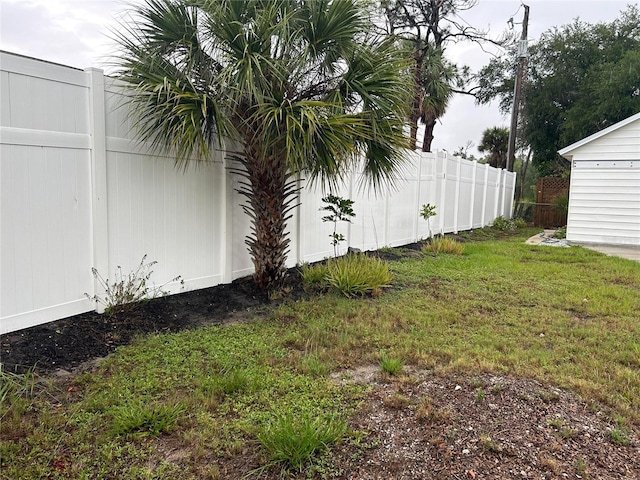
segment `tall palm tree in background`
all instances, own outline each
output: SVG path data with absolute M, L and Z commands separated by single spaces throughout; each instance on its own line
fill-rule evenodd
M 509 130 L 504 127 L 493 127 L 484 130 L 478 149 L 481 152 L 487 152 L 490 154 L 489 159 L 489 165 L 498 168 L 506 168 L 507 152 L 508 148 Z M 511 166 L 511 171 L 513 170 L 513 166 Z
M 265 291 L 279 287 L 284 279 L 289 240 L 285 230 L 297 194 L 296 175 L 303 173 L 326 188 L 335 187 L 352 167 L 361 167 L 367 180 L 376 187 L 389 180 L 402 163 L 401 147 L 407 144 L 402 132 L 408 88 L 402 73 L 407 68 L 390 43 L 373 37 L 372 13 L 358 0 L 148 0 L 132 12 L 132 19 L 116 37 L 120 47 L 118 76 L 130 89 L 128 100 L 136 122 L 138 137 L 174 154 L 178 166 L 186 167 L 191 161 L 209 161 L 213 150 L 233 144 L 240 146 L 234 151 L 227 150 L 227 156 L 238 162 L 236 171 L 244 177 L 239 192 L 248 200 L 243 207 L 252 220 L 252 233 L 246 240 L 254 264 L 256 284 Z
M 454 93 L 453 89 L 454 83 L 459 78 L 457 68 L 452 63 L 445 59 L 441 50 L 431 50 L 425 57 L 423 62 L 422 85 L 422 100 L 420 110 L 420 119 L 425 125 L 422 150 L 425 152 L 430 152 L 432 142 L 434 138 L 433 132 L 437 119 L 443 116 L 450 101 Z

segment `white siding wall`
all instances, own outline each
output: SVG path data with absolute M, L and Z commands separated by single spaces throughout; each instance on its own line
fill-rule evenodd
M 572 165 L 569 206 L 567 226 L 567 240 L 579 243 L 595 243 L 629 245 L 640 245 L 640 117 L 634 121 L 627 123 L 583 144 L 567 153 L 572 159 Z
M 640 245 L 640 161 L 582 161 L 574 160 L 571 177 L 567 235 L 567 239 L 572 242 L 632 245 Z
M 0 334 L 91 310 L 96 306 L 83 296 L 101 292 L 90 272 L 94 265 L 103 276 L 110 277 L 119 265 L 125 274 L 135 269 L 143 256 L 157 262 L 152 280 L 160 285 L 181 274 L 185 287 L 177 283 L 168 285 L 170 292 L 208 287 L 250 274 L 254 270 L 244 240 L 249 231 L 249 219 L 238 205 L 244 200 L 235 190 L 237 178 L 227 172 L 222 153 L 210 163 L 183 173 L 175 170 L 172 158 L 153 153 L 135 140 L 116 84 L 96 69 L 82 71 L 0 52 Z M 436 204 L 438 215 L 431 220 L 432 232 L 450 232 L 487 225 L 498 215 L 511 216 L 515 174 L 445 155 L 407 152 L 410 158 L 396 185 L 397 189 L 375 196 L 359 189 L 360 178 L 353 174 L 342 190 L 333 193 L 355 200 L 356 217 L 353 224 L 339 226 L 347 238 L 346 245 L 367 249 L 410 243 L 428 235 L 427 224 L 418 215 L 421 204 Z M 290 222 L 291 242 L 288 264 L 318 260 L 333 254 L 329 236 L 333 226 L 321 221 L 322 191 L 306 186 L 300 193 L 300 205 Z

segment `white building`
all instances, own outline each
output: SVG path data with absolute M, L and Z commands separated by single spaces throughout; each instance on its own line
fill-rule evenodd
M 560 150 L 559 154 L 571 162 L 570 193 L 567 226 L 567 241 L 579 243 L 585 243 L 640 246 L 640 112 L 626 119 Z

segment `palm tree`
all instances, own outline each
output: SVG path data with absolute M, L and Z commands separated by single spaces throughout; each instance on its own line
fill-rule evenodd
M 374 188 L 391 179 L 403 160 L 400 147 L 407 144 L 402 133 L 407 87 L 402 72 L 407 68 L 390 43 L 374 38 L 373 16 L 360 0 L 148 0 L 132 12 L 133 19 L 116 35 L 120 48 L 118 77 L 130 87 L 129 102 L 134 113 L 139 138 L 174 153 L 177 165 L 185 167 L 192 161 L 208 161 L 214 149 L 233 144 L 240 146 L 226 155 L 239 163 L 235 171 L 244 177 L 239 191 L 247 200 L 244 208 L 252 222 L 252 233 L 246 240 L 255 268 L 254 280 L 263 291 L 278 288 L 284 278 L 289 241 L 285 229 L 297 195 L 296 176 L 302 173 L 326 188 L 334 188 L 351 168 L 360 166 Z
M 422 86 L 422 102 L 420 112 L 420 119 L 425 125 L 422 150 L 425 152 L 430 152 L 432 142 L 434 137 L 433 132 L 435 126 L 436 120 L 444 115 L 449 102 L 453 95 L 453 85 L 459 75 L 455 66 L 444 58 L 442 51 L 433 49 L 426 56 L 423 63 Z
M 490 166 L 498 168 L 506 168 L 506 159 L 508 147 L 509 131 L 507 128 L 501 127 L 493 127 L 485 130 L 478 148 L 480 152 L 490 152 L 489 162 Z

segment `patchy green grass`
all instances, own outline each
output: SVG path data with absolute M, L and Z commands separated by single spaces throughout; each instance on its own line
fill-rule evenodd
M 298 471 L 315 462 L 322 468 L 322 455 L 337 441 L 348 441 L 354 434 L 343 427 L 364 393 L 364 387 L 335 385 L 327 374 L 345 367 L 380 364 L 380 352 L 407 365 L 432 369 L 435 374 L 492 372 L 530 377 L 578 392 L 588 401 L 604 403 L 621 426 L 611 432 L 611 441 L 625 445 L 627 424 L 640 425 L 640 264 L 575 247 L 568 249 L 524 245 L 522 235 L 496 240 L 466 243 L 464 256 L 428 256 L 391 263 L 395 284 L 380 297 L 353 299 L 334 294 L 290 303 L 253 322 L 142 338 L 107 358 L 94 373 L 82 375 L 69 386 L 3 375 L 0 425 L 2 472 L 7 478 L 222 478 L 221 465 L 233 457 L 252 468 L 273 465 Z M 426 404 L 417 409 L 423 419 L 443 414 Z M 300 452 L 294 448 L 302 437 L 306 446 Z M 497 448 L 487 436 L 486 449 Z M 399 396 L 392 404 L 403 406 Z

